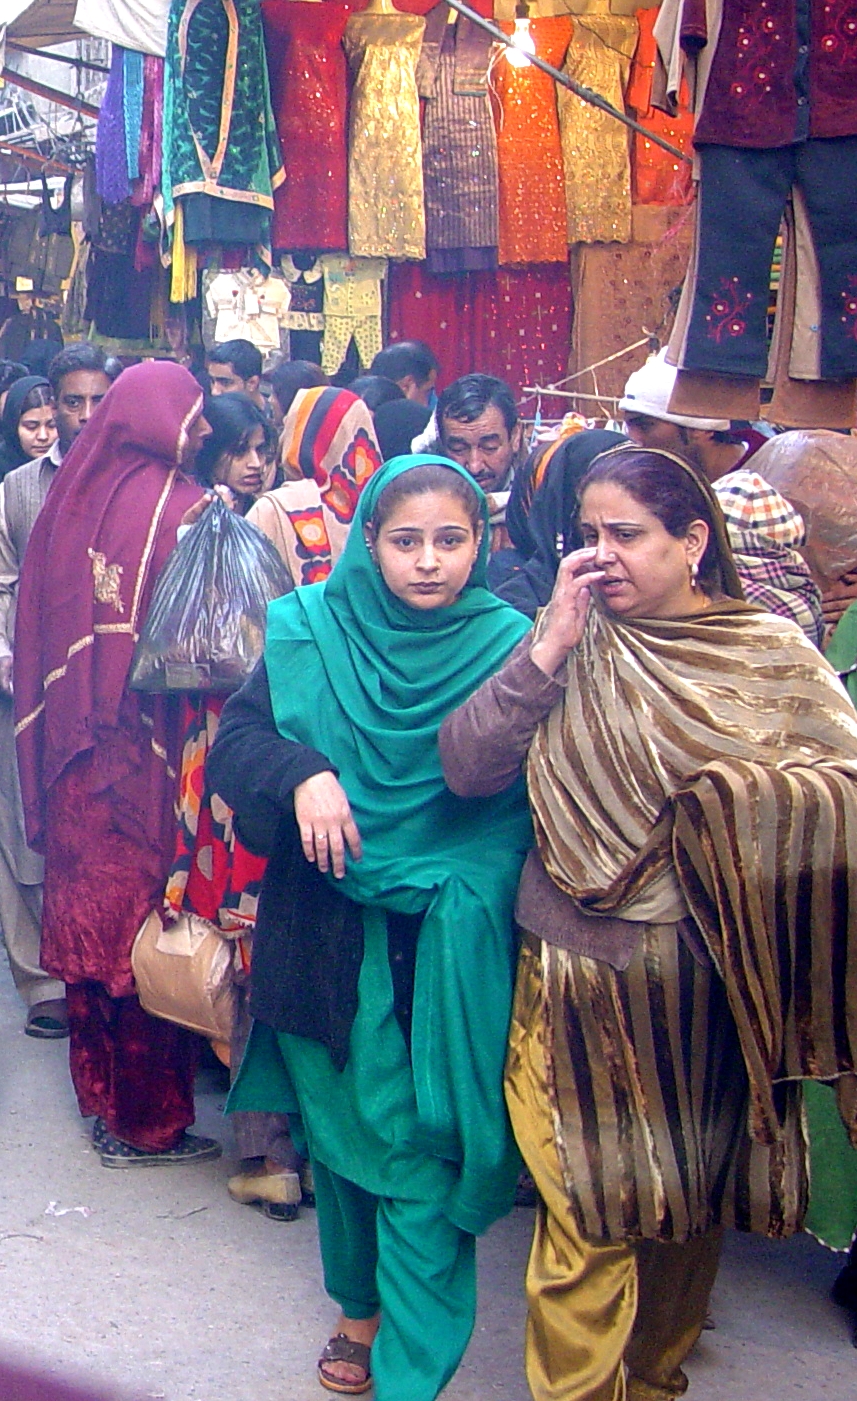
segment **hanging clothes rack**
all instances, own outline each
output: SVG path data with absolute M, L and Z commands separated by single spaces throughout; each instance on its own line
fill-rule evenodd
M 555 68 L 537 55 L 527 53 L 528 62 L 543 71 L 558 84 L 570 91 L 587 103 L 608 114 L 631 130 L 643 136 L 650 142 L 659 146 L 673 156 L 691 165 L 693 158 L 616 108 L 603 96 Z M 484 18 L 461 0 L 448 0 L 451 8 L 484 30 L 507 49 L 516 49 L 511 37 L 507 35 L 493 22 Z

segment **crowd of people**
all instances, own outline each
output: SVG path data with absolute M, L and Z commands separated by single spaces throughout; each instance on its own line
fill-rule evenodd
M 669 1401 L 687 1387 L 682 1365 L 704 1326 L 725 1226 L 785 1237 L 805 1225 L 816 1144 L 802 1098 L 821 1089 L 857 1144 L 854 1013 L 844 975 L 857 936 L 857 711 L 822 648 L 854 633 L 857 559 L 824 597 L 801 553 L 807 523 L 763 475 L 767 438 L 753 426 L 669 413 L 674 371 L 659 354 L 629 378 L 618 423 L 601 429 L 570 421 L 530 444 L 511 389 L 476 371 L 438 390 L 438 359 L 420 342 L 388 346 L 350 387 L 332 386 L 316 364 L 286 361 L 265 373 L 256 347 L 233 340 L 195 367 L 159 359 L 121 368 L 90 343 L 67 345 L 41 378 L 1 365 L 0 610 L 0 921 L 29 1036 L 69 1038 L 70 1075 L 100 1163 L 116 1170 L 218 1158 L 220 1142 L 191 1133 L 201 1038 L 140 1005 L 131 966 L 135 936 L 154 910 L 167 921 L 191 912 L 236 942 L 229 1106 L 239 1158 L 225 1188 L 280 1223 L 315 1205 L 325 1287 L 340 1313 L 317 1367 L 322 1388 L 387 1401 L 435 1401 L 462 1359 L 476 1318 L 476 1238 L 512 1207 L 527 1168 L 537 1216 L 527 1278 L 526 1370 L 533 1401 Z M 269 606 L 264 656 L 235 693 L 145 694 L 128 680 L 159 576 L 176 545 L 201 526 L 216 496 L 270 541 L 285 568 L 283 594 Z M 857 1230 L 857 1153 L 845 1138 L 842 1211 Z M 837 1299 L 857 1313 L 857 1253 L 837 1282 Z

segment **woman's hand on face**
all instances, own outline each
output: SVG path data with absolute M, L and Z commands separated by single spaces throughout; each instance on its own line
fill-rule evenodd
M 596 551 L 591 548 L 574 551 L 560 562 L 552 596 L 543 619 L 538 640 L 531 646 L 530 657 L 537 667 L 548 675 L 553 676 L 568 654 L 581 641 L 591 597 L 591 586 L 603 577 L 603 571 L 593 568 Z
M 304 854 L 308 861 L 316 862 L 320 871 L 325 872 L 330 868 L 336 878 L 341 879 L 345 874 L 345 857 L 346 845 L 354 861 L 360 861 L 362 854 L 361 838 L 353 818 L 347 797 L 337 778 L 331 772 L 320 772 L 294 788 L 294 807 Z

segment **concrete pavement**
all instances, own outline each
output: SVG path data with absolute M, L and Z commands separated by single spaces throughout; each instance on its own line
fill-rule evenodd
M 23 1035 L 24 1015 L 4 963 L 0 977 L 0 1354 L 22 1357 L 58 1374 L 87 1376 L 149 1401 L 322 1401 L 313 1366 L 336 1315 L 321 1287 L 314 1214 L 307 1210 L 294 1225 L 275 1224 L 228 1199 L 224 1185 L 235 1161 L 231 1133 L 220 1117 L 223 1095 L 203 1080 L 198 1098 L 198 1128 L 224 1141 L 223 1160 L 184 1168 L 113 1171 L 101 1168 L 79 1116 L 67 1073 L 67 1042 L 38 1042 Z M 841 1261 L 806 1237 L 780 1244 L 732 1235 L 713 1300 L 716 1330 L 705 1333 L 691 1364 L 689 1401 L 856 1401 L 857 1361 L 844 1318 L 827 1296 Z M 524 1315 L 522 1281 L 533 1212 L 517 1209 L 480 1243 L 480 1313 L 473 1342 L 443 1401 L 530 1401 L 520 1364 Z

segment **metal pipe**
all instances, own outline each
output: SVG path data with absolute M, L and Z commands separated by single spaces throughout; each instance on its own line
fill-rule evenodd
M 2 79 L 10 84 L 69 108 L 93 119 L 97 119 L 99 115 L 99 108 L 75 96 L 62 92 L 23 75 L 7 67 L 2 67 Z
M 7 37 L 6 42 L 6 48 L 26 55 L 43 58 L 53 62 L 106 75 L 110 74 L 110 70 L 107 66 L 90 62 L 79 58 L 54 53 L 44 49 L 31 48 Z
M 536 54 L 527 54 L 528 61 L 552 78 L 556 83 L 572 92 L 587 103 L 610 115 L 627 127 L 663 149 L 676 158 L 692 165 L 692 157 L 677 148 L 616 108 L 603 96 L 554 68 Z M 452 8 L 488 33 L 507 48 L 515 48 L 510 36 L 506 34 L 491 21 L 485 19 L 461 0 L 447 0 Z

